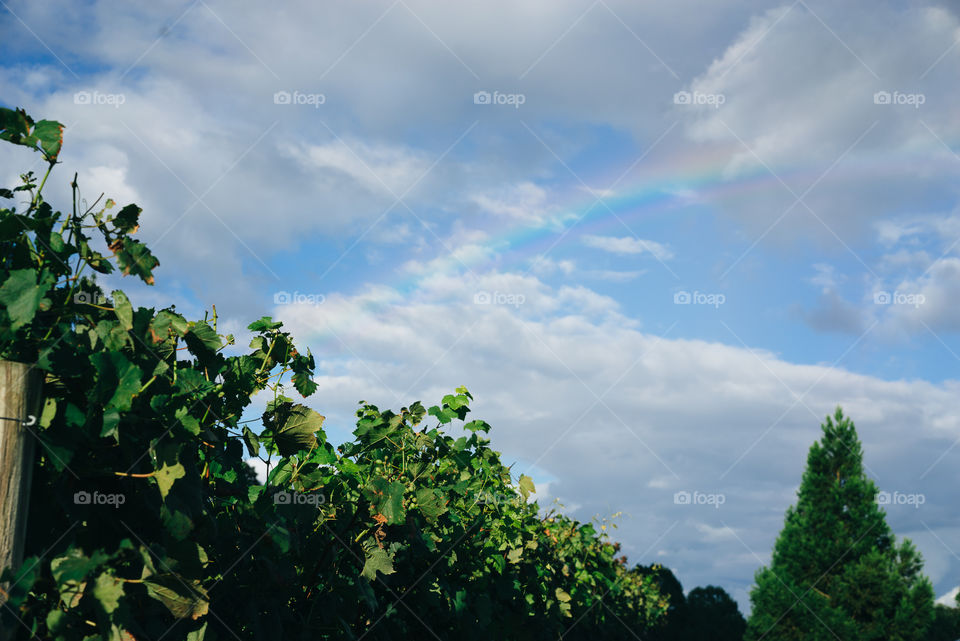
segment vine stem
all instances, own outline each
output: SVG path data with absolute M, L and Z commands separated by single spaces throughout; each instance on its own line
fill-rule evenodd
M 142 394 L 157 378 L 156 374 L 150 380 L 141 387 L 138 393 L 138 394 Z
M 44 186 L 52 170 L 56 163 L 55 159 L 54 161 L 49 161 L 48 168 L 37 190 L 31 203 L 31 208 L 36 207 L 39 203 L 41 199 L 41 193 Z

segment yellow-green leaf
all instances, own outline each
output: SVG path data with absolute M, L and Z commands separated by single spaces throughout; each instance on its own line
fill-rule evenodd
M 184 467 L 179 462 L 172 466 L 164 464 L 162 468 L 156 473 L 155 477 L 162 496 L 165 499 L 173 484 L 176 480 L 185 476 L 185 472 Z

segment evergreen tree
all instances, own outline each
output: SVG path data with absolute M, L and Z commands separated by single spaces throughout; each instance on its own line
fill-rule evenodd
M 686 641 L 742 641 L 746 626 L 746 621 L 740 612 L 736 601 L 722 588 L 715 586 L 694 588 L 686 597 L 686 618 L 682 638 Z
M 751 595 L 752 611 L 745 639 L 772 641 L 923 641 L 933 618 L 933 591 L 929 580 L 921 574 L 922 559 L 908 539 L 898 546 L 876 501 L 877 487 L 863 473 L 861 446 L 853 423 L 838 406 L 833 420 L 828 416 L 822 427 L 823 437 L 811 447 L 796 504 L 787 510 L 784 527 L 776 542 L 770 566 L 758 570 Z

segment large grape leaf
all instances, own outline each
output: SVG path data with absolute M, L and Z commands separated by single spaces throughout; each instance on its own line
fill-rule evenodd
M 522 474 L 519 479 L 519 488 L 524 500 L 526 501 L 530 495 L 536 492 L 534 483 L 532 478 Z
M 127 411 L 131 408 L 133 396 L 139 392 L 141 386 L 142 370 L 128 360 L 121 352 L 98 352 L 90 356 L 90 361 L 96 369 L 98 374 L 98 393 L 106 408 L 115 409 L 122 412 Z
M 430 523 L 434 523 L 438 517 L 447 511 L 447 507 L 437 494 L 437 491 L 431 488 L 422 488 L 416 491 L 417 502 L 419 510 Z
M 403 506 L 404 485 L 397 481 L 392 481 L 379 477 L 370 480 L 363 489 L 364 496 L 371 502 L 371 509 L 374 514 L 382 514 L 387 520 L 387 524 L 396 524 L 403 523 L 405 519 L 405 512 Z
M 196 619 L 207 614 L 209 609 L 209 596 L 200 583 L 196 581 L 188 581 L 173 573 L 166 573 L 151 576 L 143 580 L 151 597 L 162 602 L 176 618 L 187 618 Z
M 146 284 L 154 285 L 154 278 L 152 272 L 159 264 L 158 260 L 145 245 L 136 240 L 126 237 L 122 237 L 114 241 L 110 246 L 124 275 L 134 275 L 140 277 Z
M 162 496 L 165 500 L 172 486 L 176 480 L 185 476 L 185 470 L 182 464 L 178 463 L 172 466 L 165 464 L 156 473 L 155 477 L 159 487 Z
M 379 572 L 382 574 L 387 575 L 395 573 L 392 556 L 388 551 L 379 547 L 372 546 L 365 552 L 366 559 L 361 574 L 372 581 L 376 578 L 376 573 Z
M 15 144 L 26 146 L 41 152 L 48 162 L 55 162 L 62 146 L 63 132 L 64 127 L 60 122 L 44 120 L 34 123 L 33 119 L 22 109 L 13 110 L 5 108 L 0 108 L 0 139 L 9 141 Z
M 56 583 L 61 586 L 69 581 L 80 582 L 93 570 L 109 560 L 109 555 L 97 549 L 89 558 L 81 550 L 77 548 L 71 548 L 62 556 L 53 559 L 50 563 L 51 573 Z
M 129 234 L 137 232 L 139 215 L 143 210 L 136 205 L 130 204 L 126 206 L 114 217 L 113 222 L 116 228 Z
M 123 328 L 128 331 L 133 328 L 133 308 L 128 298 L 122 290 L 114 290 L 112 294 L 114 310 Z
M 105 572 L 99 575 L 93 589 L 93 597 L 98 600 L 105 611 L 109 614 L 113 612 L 119 607 L 120 599 L 124 596 L 123 581 L 109 573 Z
M 7 313 L 11 321 L 11 329 L 16 330 L 25 324 L 31 321 L 40 307 L 44 295 L 53 281 L 53 276 L 44 271 L 38 284 L 35 269 L 30 268 L 11 271 L 9 276 L 0 289 L 0 301 L 6 308 Z
M 322 439 L 326 437 L 321 430 L 325 417 L 310 408 L 300 404 L 284 403 L 276 407 L 273 417 L 268 416 L 265 421 L 272 431 L 272 436 L 281 456 L 288 457 L 304 449 L 311 449 L 317 445 L 316 433 L 320 433 Z

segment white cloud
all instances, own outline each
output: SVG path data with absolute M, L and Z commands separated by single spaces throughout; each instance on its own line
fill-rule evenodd
M 705 523 L 694 523 L 695 529 L 703 535 L 704 540 L 709 541 L 736 540 L 736 533 L 728 527 L 715 527 Z
M 958 586 L 936 599 L 936 603 L 950 607 L 957 607 L 956 595 L 960 592 L 960 586 Z
M 626 282 L 634 280 L 644 274 L 647 270 L 624 271 L 608 270 L 590 270 L 583 275 L 605 281 L 616 282 Z
M 547 256 L 540 255 L 534 258 L 531 262 L 531 271 L 538 276 L 548 276 L 559 272 L 569 276 L 577 270 L 575 261 L 571 260 L 555 260 Z
M 534 183 L 525 181 L 488 193 L 474 194 L 469 198 L 484 211 L 494 214 L 530 223 L 542 223 L 548 216 L 550 212 L 547 202 L 547 191 Z
M 250 458 L 245 461 L 256 473 L 257 478 L 261 484 L 265 484 L 267 476 L 267 464 L 258 458 Z
M 585 235 L 582 242 L 589 247 L 616 254 L 640 254 L 646 252 L 661 260 L 668 260 L 673 258 L 673 253 L 664 245 L 655 241 L 629 237 L 621 237 Z
M 824 3 L 783 5 L 756 15 L 715 61 L 686 88 L 694 94 L 724 96 L 720 107 L 677 105 L 673 111 L 686 122 L 686 136 L 702 144 L 704 153 L 727 158 L 723 172 L 729 181 L 753 185 L 749 192 L 722 194 L 710 199 L 731 216 L 748 224 L 754 236 L 763 233 L 767 242 L 796 243 L 798 233 L 836 247 L 838 237 L 850 245 L 863 238 L 878 218 L 913 210 L 954 173 L 956 160 L 942 141 L 955 139 L 960 130 L 951 110 L 960 97 L 957 88 L 945 79 L 956 64 L 956 54 L 951 49 L 960 30 L 960 19 L 941 8 L 918 6 L 905 13 L 883 3 L 856 2 L 842 5 Z M 925 101 L 919 109 L 907 105 L 875 104 L 874 93 L 923 94 Z M 884 237 L 895 238 L 897 231 L 887 226 Z M 852 6 L 875 9 L 867 15 Z
M 280 148 L 291 158 L 300 159 L 310 167 L 324 172 L 344 174 L 375 194 L 387 194 L 395 198 L 402 196 L 427 172 L 430 164 L 422 152 L 399 146 L 371 145 L 358 140 L 338 140 L 325 144 L 286 145 Z
M 833 291 L 837 289 L 839 282 L 845 278 L 842 274 L 838 274 L 833 265 L 817 263 L 813 265 L 817 275 L 810 278 L 810 282 L 822 288 L 822 292 L 825 294 L 829 291 Z

